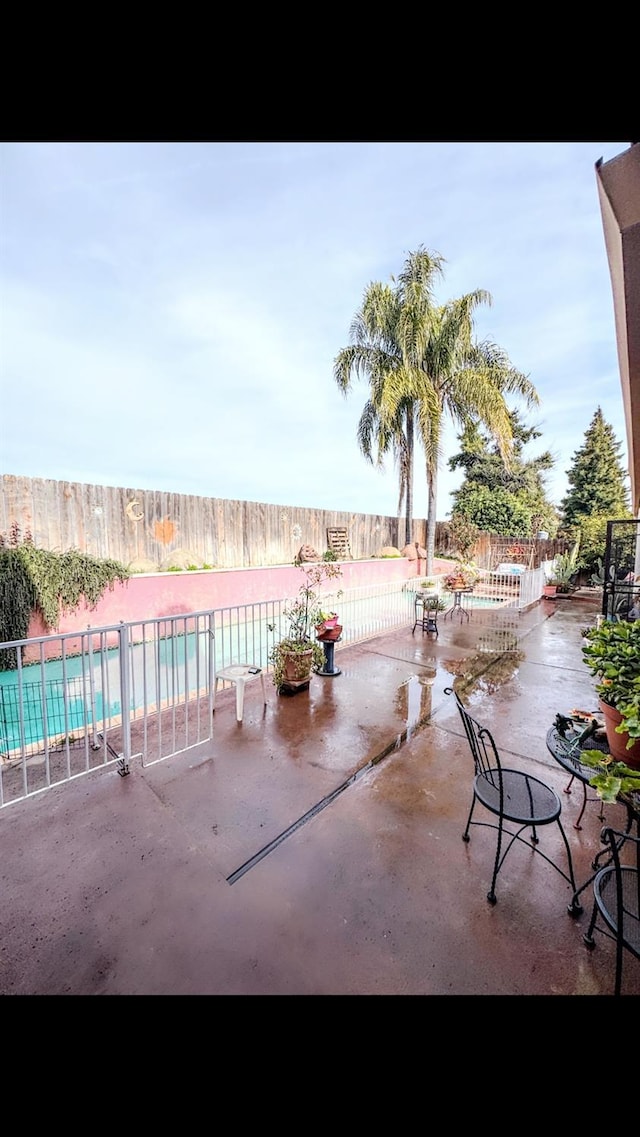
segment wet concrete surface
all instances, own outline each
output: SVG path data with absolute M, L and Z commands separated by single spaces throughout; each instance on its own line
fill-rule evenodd
M 235 720 L 235 691 L 218 695 L 212 742 L 149 767 L 135 760 L 127 778 L 108 768 L 1 810 L 0 856 L 3 897 L 0 936 L 0 993 L 40 995 L 609 995 L 613 992 L 614 944 L 599 937 L 592 953 L 581 942 L 591 906 L 587 890 L 583 915 L 575 920 L 566 913 L 572 889 L 556 872 L 522 846 L 512 849 L 498 878 L 496 906 L 487 903 L 496 833 L 475 827 L 469 845 L 461 839 L 471 799 L 472 760 L 454 702 L 443 691 L 455 682 L 475 718 L 490 727 L 509 764 L 532 771 L 562 793 L 564 822 L 579 883 L 591 874 L 601 828 L 598 803 L 588 804 L 580 831 L 572 827 L 582 804 L 582 789 L 566 795 L 567 778 L 546 749 L 545 738 L 557 711 L 595 707 L 594 682 L 582 661 L 580 629 L 595 620 L 599 600 L 544 601 L 522 617 L 473 613 L 470 622 L 440 621 L 438 638 L 412 627 L 334 652 L 339 677 L 314 676 L 308 690 L 285 699 L 268 683 L 265 709 L 257 688 L 246 692 L 243 724 Z M 640 964 L 625 953 L 623 995 L 640 994 Z M 561 835 L 552 827 L 543 830 L 544 850 L 561 859 Z M 623 825 L 624 809 L 607 806 L 607 821 Z

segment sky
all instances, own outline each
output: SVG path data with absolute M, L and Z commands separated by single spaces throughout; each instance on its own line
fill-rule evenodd
M 397 278 L 408 255 L 422 247 L 445 258 L 435 300 L 441 304 L 480 288 L 490 292 L 492 302 L 475 310 L 475 338 L 495 341 L 538 390 L 540 405 L 522 416 L 542 433 L 525 451 L 525 458 L 550 450 L 555 463 L 544 484 L 556 506 L 568 491 L 567 472 L 598 407 L 614 431 L 624 468 L 628 463 L 611 288 L 594 166 L 629 149 L 629 141 L 553 141 L 546 142 L 92 141 L 3 142 L 0 146 L 0 473 L 73 482 L 360 513 L 397 515 L 399 475 L 390 456 L 381 470 L 361 455 L 355 435 L 369 386 L 357 378 L 345 397 L 332 375 L 336 355 L 351 343 L 350 328 L 369 284 Z M 462 473 L 448 471 L 447 458 L 459 451 L 457 429 L 447 424 L 438 484 L 437 520 L 446 520 Z M 413 515 L 424 519 L 428 507 L 422 452 L 417 453 Z

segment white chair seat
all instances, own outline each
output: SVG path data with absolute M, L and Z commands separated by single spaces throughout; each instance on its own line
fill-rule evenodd
M 263 671 L 250 664 L 234 664 L 216 671 L 216 675 L 213 694 L 213 708 L 215 712 L 215 704 L 218 682 L 225 681 L 234 684 L 236 688 L 236 718 L 239 723 L 243 720 L 244 691 L 246 683 L 260 677 L 264 706 L 267 704 Z

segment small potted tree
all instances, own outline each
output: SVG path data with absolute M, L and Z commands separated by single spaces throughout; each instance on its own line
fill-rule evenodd
M 313 670 L 322 670 L 325 658 L 322 646 L 311 634 L 323 621 L 324 610 L 321 605 L 322 595 L 317 591 L 321 585 L 342 575 L 340 564 L 325 561 L 300 566 L 304 579 L 297 596 L 284 610 L 284 615 L 288 622 L 288 633 L 270 650 L 269 657 L 273 665 L 273 681 L 278 693 L 297 691 L 308 684 Z M 274 625 L 269 625 L 269 630 L 274 631 Z

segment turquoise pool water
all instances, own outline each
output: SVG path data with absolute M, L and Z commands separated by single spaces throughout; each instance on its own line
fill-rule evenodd
M 26 665 L 21 668 L 19 680 L 17 671 L 0 672 L 0 754 L 5 755 L 22 747 L 40 743 L 46 738 L 71 737 L 75 733 L 82 733 L 120 715 L 122 711 L 120 688 L 120 651 L 116 647 L 103 651 Z M 193 680 L 206 673 L 208 644 L 203 641 L 203 632 L 178 635 L 143 644 L 135 644 L 130 650 L 130 708 L 132 712 L 146 705 L 182 696 L 185 690 L 195 689 Z

